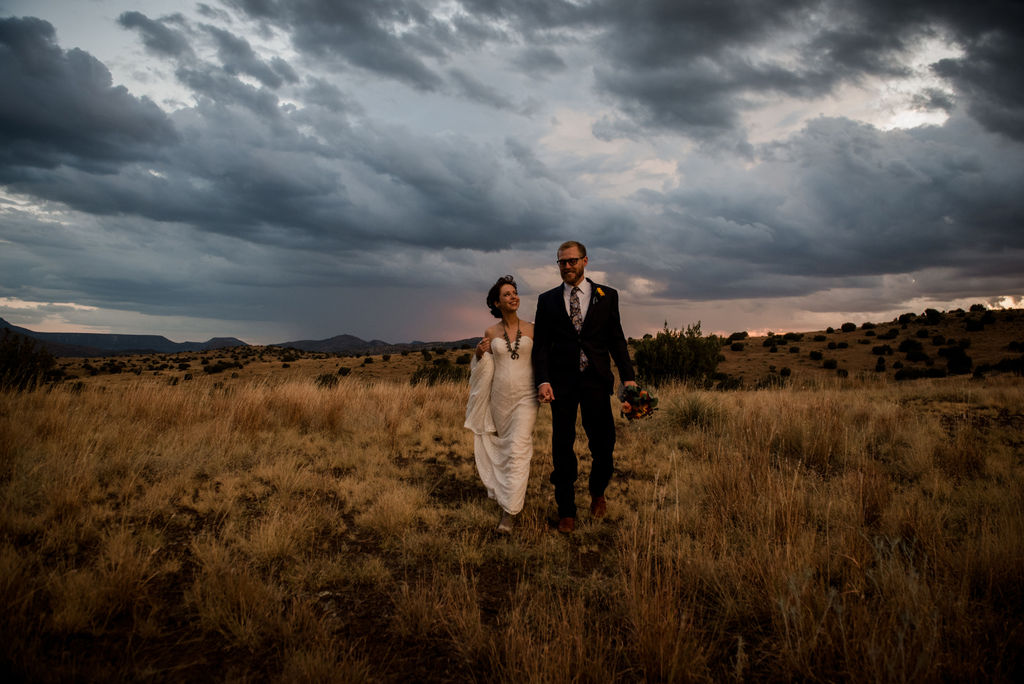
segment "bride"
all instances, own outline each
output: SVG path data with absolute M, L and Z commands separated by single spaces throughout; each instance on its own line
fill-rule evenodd
M 511 532 L 515 515 L 522 511 L 533 450 L 533 431 L 538 409 L 531 362 L 534 328 L 532 323 L 520 320 L 517 314 L 520 302 L 516 283 L 511 275 L 506 275 L 498 279 L 487 294 L 487 304 L 493 316 L 502 320 L 486 330 L 483 338 L 477 346 L 471 367 L 469 400 L 467 404 L 465 426 L 474 432 L 474 450 L 478 471 L 489 496 L 497 501 L 503 511 L 497 530 L 503 533 Z

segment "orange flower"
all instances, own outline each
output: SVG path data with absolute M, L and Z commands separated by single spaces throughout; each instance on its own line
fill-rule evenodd
M 601 288 L 597 286 L 596 290 L 597 294 L 601 297 L 605 296 L 605 294 Z

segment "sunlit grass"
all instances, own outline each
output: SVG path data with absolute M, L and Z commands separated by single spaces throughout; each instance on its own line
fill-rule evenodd
M 1016 379 L 926 381 L 904 384 L 825 382 L 786 389 L 717 393 L 680 386 L 659 388 L 661 411 L 636 425 L 618 419 L 617 467 L 605 521 L 590 521 L 582 485 L 580 527 L 569 538 L 552 531 L 548 410 L 539 415 L 527 502 L 510 538 L 493 533 L 499 510 L 477 481 L 469 432 L 462 429 L 465 385 L 417 386 L 343 378 L 335 388 L 318 388 L 312 381 L 162 384 L 152 382 L 0 395 L 0 607 L 4 615 L 3 666 L 23 679 L 127 678 L 204 679 L 214 670 L 227 679 L 587 681 L 634 680 L 883 680 L 1012 679 L 1021 673 L 1024 642 L 1024 460 L 1024 386 Z

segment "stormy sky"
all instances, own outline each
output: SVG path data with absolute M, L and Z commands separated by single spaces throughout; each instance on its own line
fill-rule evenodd
M 498 276 L 511 272 L 519 280 L 525 318 L 532 319 L 537 294 L 558 284 L 555 247 L 568 238 L 588 245 L 591 276 L 620 290 L 627 336 L 700 322 L 705 332 L 813 330 L 934 307 L 1024 306 L 1024 3 L 954 0 L 715 0 L 206 0 L 0 0 L 0 317 L 31 329 L 163 334 L 178 342 L 228 334 L 256 344 L 347 334 L 392 341 L 456 339 L 480 334 L 490 322 L 483 295 Z

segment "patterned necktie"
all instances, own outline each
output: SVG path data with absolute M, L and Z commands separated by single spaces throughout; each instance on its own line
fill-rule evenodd
M 581 331 L 583 319 L 579 297 L 581 291 L 579 287 L 573 287 L 570 294 L 570 319 L 577 333 Z M 579 370 L 582 371 L 587 367 L 587 359 L 581 348 L 579 362 Z

